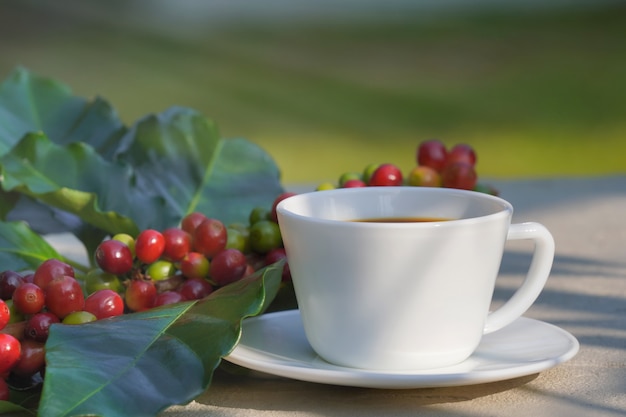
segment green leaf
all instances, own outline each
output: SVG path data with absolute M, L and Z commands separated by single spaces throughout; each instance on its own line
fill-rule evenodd
M 0 401 L 0 415 L 9 415 L 13 417 L 18 417 L 25 416 L 23 417 L 33 416 L 37 414 L 19 405 L 12 402 L 6 401 Z
M 45 240 L 35 233 L 23 222 L 14 222 L 6 223 L 0 222 L 0 265 L 2 265 L 2 270 L 13 270 L 17 271 L 35 268 L 46 259 L 55 258 L 63 260 L 64 258 L 59 254 Z
M 78 142 L 89 143 L 106 158 L 110 158 L 119 145 L 119 141 L 126 129 L 113 108 L 101 98 L 89 99 L 73 96 L 69 87 L 52 79 L 37 76 L 23 68 L 17 68 L 0 86 L 0 156 L 4 155 L 28 133 L 43 132 L 56 144 L 66 144 Z M 0 215 L 2 219 L 27 220 L 35 230 L 41 233 L 56 233 L 71 230 L 76 225 L 76 221 L 61 214 L 53 208 L 46 206 L 16 192 L 10 193 L 0 189 Z
M 139 121 L 128 134 L 132 139 L 125 138 L 124 142 L 130 144 L 128 149 L 118 156 L 136 169 L 137 182 L 143 187 L 165 198 L 166 204 L 162 218 L 180 220 L 185 215 L 197 210 L 211 217 L 217 218 L 226 223 L 247 221 L 250 211 L 257 206 L 269 207 L 282 189 L 279 181 L 280 173 L 272 158 L 258 146 L 244 139 L 224 139 L 220 137 L 214 123 L 192 109 L 173 107 L 158 115 L 151 115 Z
M 84 221 L 111 233 L 122 231 L 126 233 L 136 234 L 138 230 L 134 222 L 128 217 L 120 215 L 118 211 L 123 210 L 132 216 L 154 218 L 158 216 L 155 207 L 158 203 L 156 198 L 145 197 L 148 201 L 140 205 L 144 193 L 132 185 L 130 168 L 107 162 L 103 159 L 89 146 L 82 143 L 76 143 L 65 146 L 54 145 L 43 133 L 29 134 L 8 153 L 0 159 L 0 170 L 2 174 L 2 186 L 5 191 L 16 191 L 34 198 L 49 205 L 77 215 Z M 140 204 L 133 205 L 127 203 L 132 199 Z
M 6 167 L 0 196 L 0 213 L 6 219 L 28 221 L 34 230 L 44 233 L 68 231 L 80 236 L 85 223 L 110 233 L 130 232 L 148 228 L 162 229 L 178 224 L 184 215 L 194 211 L 201 211 L 226 223 L 246 221 L 251 210 L 257 206 L 269 206 L 282 190 L 279 179 L 279 171 L 271 157 L 259 147 L 243 139 L 221 139 L 214 123 L 194 110 L 176 107 L 157 115 L 150 115 L 140 120 L 129 130 L 122 126 L 114 112 L 107 103 L 97 100 L 93 102 L 72 96 L 69 88 L 55 81 L 35 76 L 20 68 L 0 86 L 0 164 Z
M 187 403 L 204 391 L 210 384 L 213 372 L 219 364 L 222 357 L 230 353 L 240 338 L 242 318 L 261 313 L 275 295 L 280 283 L 283 265 L 281 261 L 247 278 L 222 288 L 203 300 L 178 304 L 76 326 L 53 325 L 46 346 L 46 373 L 39 411 L 41 417 L 58 417 L 83 415 L 130 416 L 152 416 L 171 405 Z
M 51 79 L 37 76 L 23 68 L 17 68 L 0 86 L 0 155 L 4 155 L 27 133 L 42 131 L 57 144 L 66 144 L 78 142 L 88 143 L 104 156 L 111 156 L 118 147 L 118 143 L 126 129 L 113 108 L 105 101 L 99 98 L 92 100 L 74 96 L 68 86 Z

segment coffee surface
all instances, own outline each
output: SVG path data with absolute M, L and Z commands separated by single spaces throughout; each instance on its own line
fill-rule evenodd
M 380 218 L 374 218 L 356 219 L 351 221 L 357 222 L 378 223 L 405 223 L 428 222 L 437 222 L 453 220 L 448 218 L 426 217 L 382 217 Z

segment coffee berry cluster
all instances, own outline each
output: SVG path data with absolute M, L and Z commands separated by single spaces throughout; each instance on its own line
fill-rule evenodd
M 8 382 L 19 383 L 43 378 L 45 367 L 45 344 L 52 324 L 76 325 L 183 301 L 200 299 L 209 295 L 217 288 L 234 282 L 266 266 L 286 258 L 275 210 L 276 204 L 293 193 L 283 193 L 277 197 L 271 208 L 257 207 L 250 212 L 248 223 L 226 225 L 197 211 L 183 218 L 179 226 L 160 231 L 152 229 L 144 230 L 134 237 L 127 234 L 117 234 L 101 242 L 93 253 L 96 267 L 82 276 L 69 264 L 57 259 L 47 259 L 33 271 L 5 271 L 0 274 L 0 400 L 8 400 L 10 391 Z M 282 281 L 291 280 L 288 264 L 284 263 Z
M 417 147 L 415 158 L 416 164 L 407 175 L 403 175 L 402 170 L 396 165 L 392 163 L 370 164 L 365 167 L 362 172 L 345 172 L 340 176 L 337 184 L 327 182 L 319 185 L 316 190 L 373 186 L 400 186 L 404 185 L 413 186 L 442 187 L 479 191 L 494 194 L 498 193 L 492 188 L 478 183 L 478 176 L 476 170 L 476 152 L 470 145 L 461 143 L 449 148 L 439 140 L 433 139 L 421 142 Z

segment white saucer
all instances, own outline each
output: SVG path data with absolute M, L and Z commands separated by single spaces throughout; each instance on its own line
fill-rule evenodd
M 224 358 L 229 362 L 258 371 L 289 378 L 311 382 L 359 387 L 395 389 L 455 386 L 477 384 L 509 379 L 533 374 L 553 367 L 572 358 L 579 350 L 579 343 L 571 334 L 551 324 L 523 317 L 501 330 L 484 336 L 478 348 L 472 356 L 462 363 L 448 367 L 416 372 L 386 372 L 355 369 L 330 364 L 317 356 L 307 342 L 298 310 L 289 310 L 246 319 L 243 324 L 241 341 L 231 354 Z

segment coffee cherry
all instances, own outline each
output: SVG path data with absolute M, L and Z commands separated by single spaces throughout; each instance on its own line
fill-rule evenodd
M 97 319 L 95 315 L 87 311 L 76 311 L 69 314 L 63 318 L 62 323 L 68 325 L 78 325 L 96 321 Z
M 87 294 L 91 294 L 98 290 L 106 289 L 110 289 L 119 293 L 123 290 L 122 284 L 118 276 L 104 271 L 100 269 L 93 269 L 87 273 L 84 279 Z
M 236 249 L 242 252 L 249 252 L 249 231 L 246 227 L 245 231 L 241 228 L 236 228 L 231 225 L 227 229 L 227 242 L 225 248 L 228 249 Z
M 61 322 L 55 314 L 48 312 L 40 312 L 30 317 L 30 318 L 26 323 L 24 331 L 25 337 L 41 342 L 45 342 L 47 340 L 49 333 L 49 329 L 52 324 Z
M 362 181 L 368 184 L 373 174 L 380 165 L 381 164 L 374 163 L 372 164 L 368 164 L 364 169 L 362 175 Z
M 35 314 L 42 310 L 45 305 L 45 296 L 44 292 L 40 287 L 33 283 L 24 283 L 15 289 L 12 299 L 16 309 L 20 311 L 23 314 Z
M 22 273 L 23 281 L 24 282 L 34 283 L 34 272 L 30 271 L 23 274 Z
M 417 149 L 416 160 L 417 164 L 430 167 L 439 172 L 443 169 L 446 164 L 447 154 L 446 146 L 438 140 L 426 140 L 428 141 L 421 142 Z
M 10 311 L 9 307 L 5 302 L 4 300 L 0 300 L 0 330 L 1 330 L 9 323 L 10 319 Z
M 447 166 L 442 172 L 442 187 L 471 190 L 475 188 L 477 181 L 477 175 L 472 165 L 462 162 L 457 162 Z
M 126 304 L 130 310 L 137 312 L 146 310 L 153 307 L 157 292 L 155 285 L 151 280 L 139 280 L 135 279 L 129 283 L 125 293 L 125 298 Z
M 222 222 L 216 219 L 209 218 L 204 221 L 195 229 L 195 233 L 193 235 L 193 243 L 195 251 L 200 252 L 208 258 L 210 259 L 225 248 L 227 240 L 227 233 L 226 228 Z
M 287 259 L 286 252 L 284 248 L 276 248 L 267 253 L 265 260 L 266 265 L 270 265 L 275 263 L 283 259 Z M 281 278 L 283 282 L 291 281 L 291 274 L 288 262 L 285 262 L 283 269 Z
M 247 261 L 245 255 L 240 251 L 236 249 L 227 249 L 217 254 L 212 260 L 210 266 L 209 274 L 213 281 L 219 286 L 223 286 L 241 279 L 246 269 Z
M 370 186 L 399 186 L 403 184 L 403 176 L 401 170 L 396 166 L 392 164 L 382 164 L 376 169 L 372 175 L 368 184 Z
M 251 211 L 248 218 L 250 226 L 261 220 L 269 220 L 270 218 L 270 210 L 264 207 L 256 207 L 251 210 Z
M 85 302 L 84 310 L 94 315 L 98 320 L 123 314 L 124 310 L 124 301 L 118 293 L 109 289 L 103 289 L 95 292 L 88 296 Z
M 179 228 L 173 227 L 165 230 L 162 232 L 165 242 L 163 253 L 163 256 L 170 261 L 180 261 L 191 250 L 192 242 L 191 235 L 187 232 Z
M 128 246 L 125 244 L 117 240 L 109 239 L 100 243 L 96 249 L 95 254 L 95 259 L 98 266 L 104 271 L 116 275 L 123 275 L 129 272 L 133 266 L 133 256 Z
M 277 222 L 277 217 L 276 208 L 279 203 L 284 200 L 292 196 L 296 195 L 296 193 L 290 192 L 284 192 L 277 196 L 273 202 L 272 207 L 270 211 L 270 217 L 269 219 L 274 222 Z
M 464 144 L 457 144 L 450 149 L 447 155 L 445 165 L 450 165 L 454 163 L 461 162 L 466 163 L 472 166 L 476 165 L 476 154 L 474 150 L 470 145 Z
M 17 363 L 21 355 L 21 346 L 20 341 L 13 336 L 5 333 L 0 333 L 0 375 L 3 375 L 10 371 Z
M 418 166 L 412 169 L 409 175 L 407 180 L 409 185 L 414 186 L 440 187 L 442 183 L 441 176 L 436 170 L 430 167 L 424 165 L 422 166 Z
M 24 278 L 18 273 L 13 271 L 8 270 L 0 273 L 0 299 L 5 300 L 11 299 L 14 291 L 18 286 L 24 282 Z
M 69 265 L 57 259 L 48 259 L 41 264 L 34 272 L 33 282 L 41 288 L 44 289 L 49 282 L 56 277 L 65 276 L 76 277 L 73 268 Z
M 176 271 L 174 264 L 170 261 L 161 259 L 154 262 L 147 267 L 145 272 L 147 277 L 151 278 L 153 280 L 157 281 L 161 280 L 166 279 L 174 275 Z
M 343 183 L 343 188 L 352 188 L 363 187 L 367 187 L 367 183 L 366 185 L 363 181 L 355 179 L 351 179 L 353 180 L 349 180 Z
M 264 254 L 275 248 L 282 246 L 282 238 L 278 224 L 272 221 L 264 220 L 256 223 L 250 227 L 250 245 L 252 250 L 260 254 Z
M 12 368 L 11 372 L 15 375 L 26 378 L 34 375 L 45 367 L 45 343 L 30 339 L 24 339 L 21 343 L 21 354 L 19 359 Z
M 187 300 L 194 300 L 201 299 L 211 294 L 213 290 L 212 285 L 206 280 L 202 278 L 190 278 L 185 281 L 181 286 L 179 290 L 180 294 Z
M 253 274 L 255 271 L 254 267 L 249 263 L 246 265 L 246 269 L 243 275 L 243 277 L 246 277 Z
M 131 235 L 124 233 L 119 233 L 114 235 L 114 236 L 110 239 L 119 241 L 127 245 L 133 257 L 135 256 L 135 240 Z
M 195 230 L 201 223 L 207 219 L 205 215 L 199 212 L 192 212 L 184 217 L 181 222 L 181 229 L 185 231 L 190 235 L 193 236 Z
M 251 266 L 254 271 L 258 270 L 266 266 L 266 262 L 265 260 L 266 254 L 274 248 L 273 248 L 268 251 L 264 253 L 261 253 L 253 251 L 247 254 L 246 255 L 248 265 Z M 278 246 L 281 247 L 283 246 Z
M 208 259 L 202 254 L 197 252 L 189 252 L 183 259 L 180 263 L 180 269 L 183 275 L 188 278 L 204 278 L 208 275 L 210 267 L 210 263 Z
M 343 185 L 343 188 L 351 188 L 366 187 L 367 185 L 366 183 L 359 179 L 349 179 L 351 180 L 347 180 Z
M 334 183 L 328 182 L 323 182 L 317 186 L 315 190 L 317 191 L 332 190 L 337 188 Z
M 150 264 L 158 260 L 163 253 L 165 246 L 165 238 L 158 230 L 148 229 L 141 232 L 137 237 L 135 241 L 135 257 L 145 264 Z
M 174 291 L 165 291 L 157 295 L 155 299 L 153 307 L 157 307 L 176 303 L 186 301 L 185 297 L 181 293 Z
M 339 177 L 338 183 L 340 188 L 346 188 L 345 186 L 346 182 L 354 180 L 357 180 L 362 181 L 362 175 L 358 173 L 352 172 L 346 172 Z
M 77 280 L 69 276 L 55 277 L 46 287 L 45 290 L 46 306 L 49 311 L 59 317 L 61 320 L 69 314 L 73 312 L 80 311 L 84 308 L 85 302 L 84 294 L 80 285 Z

